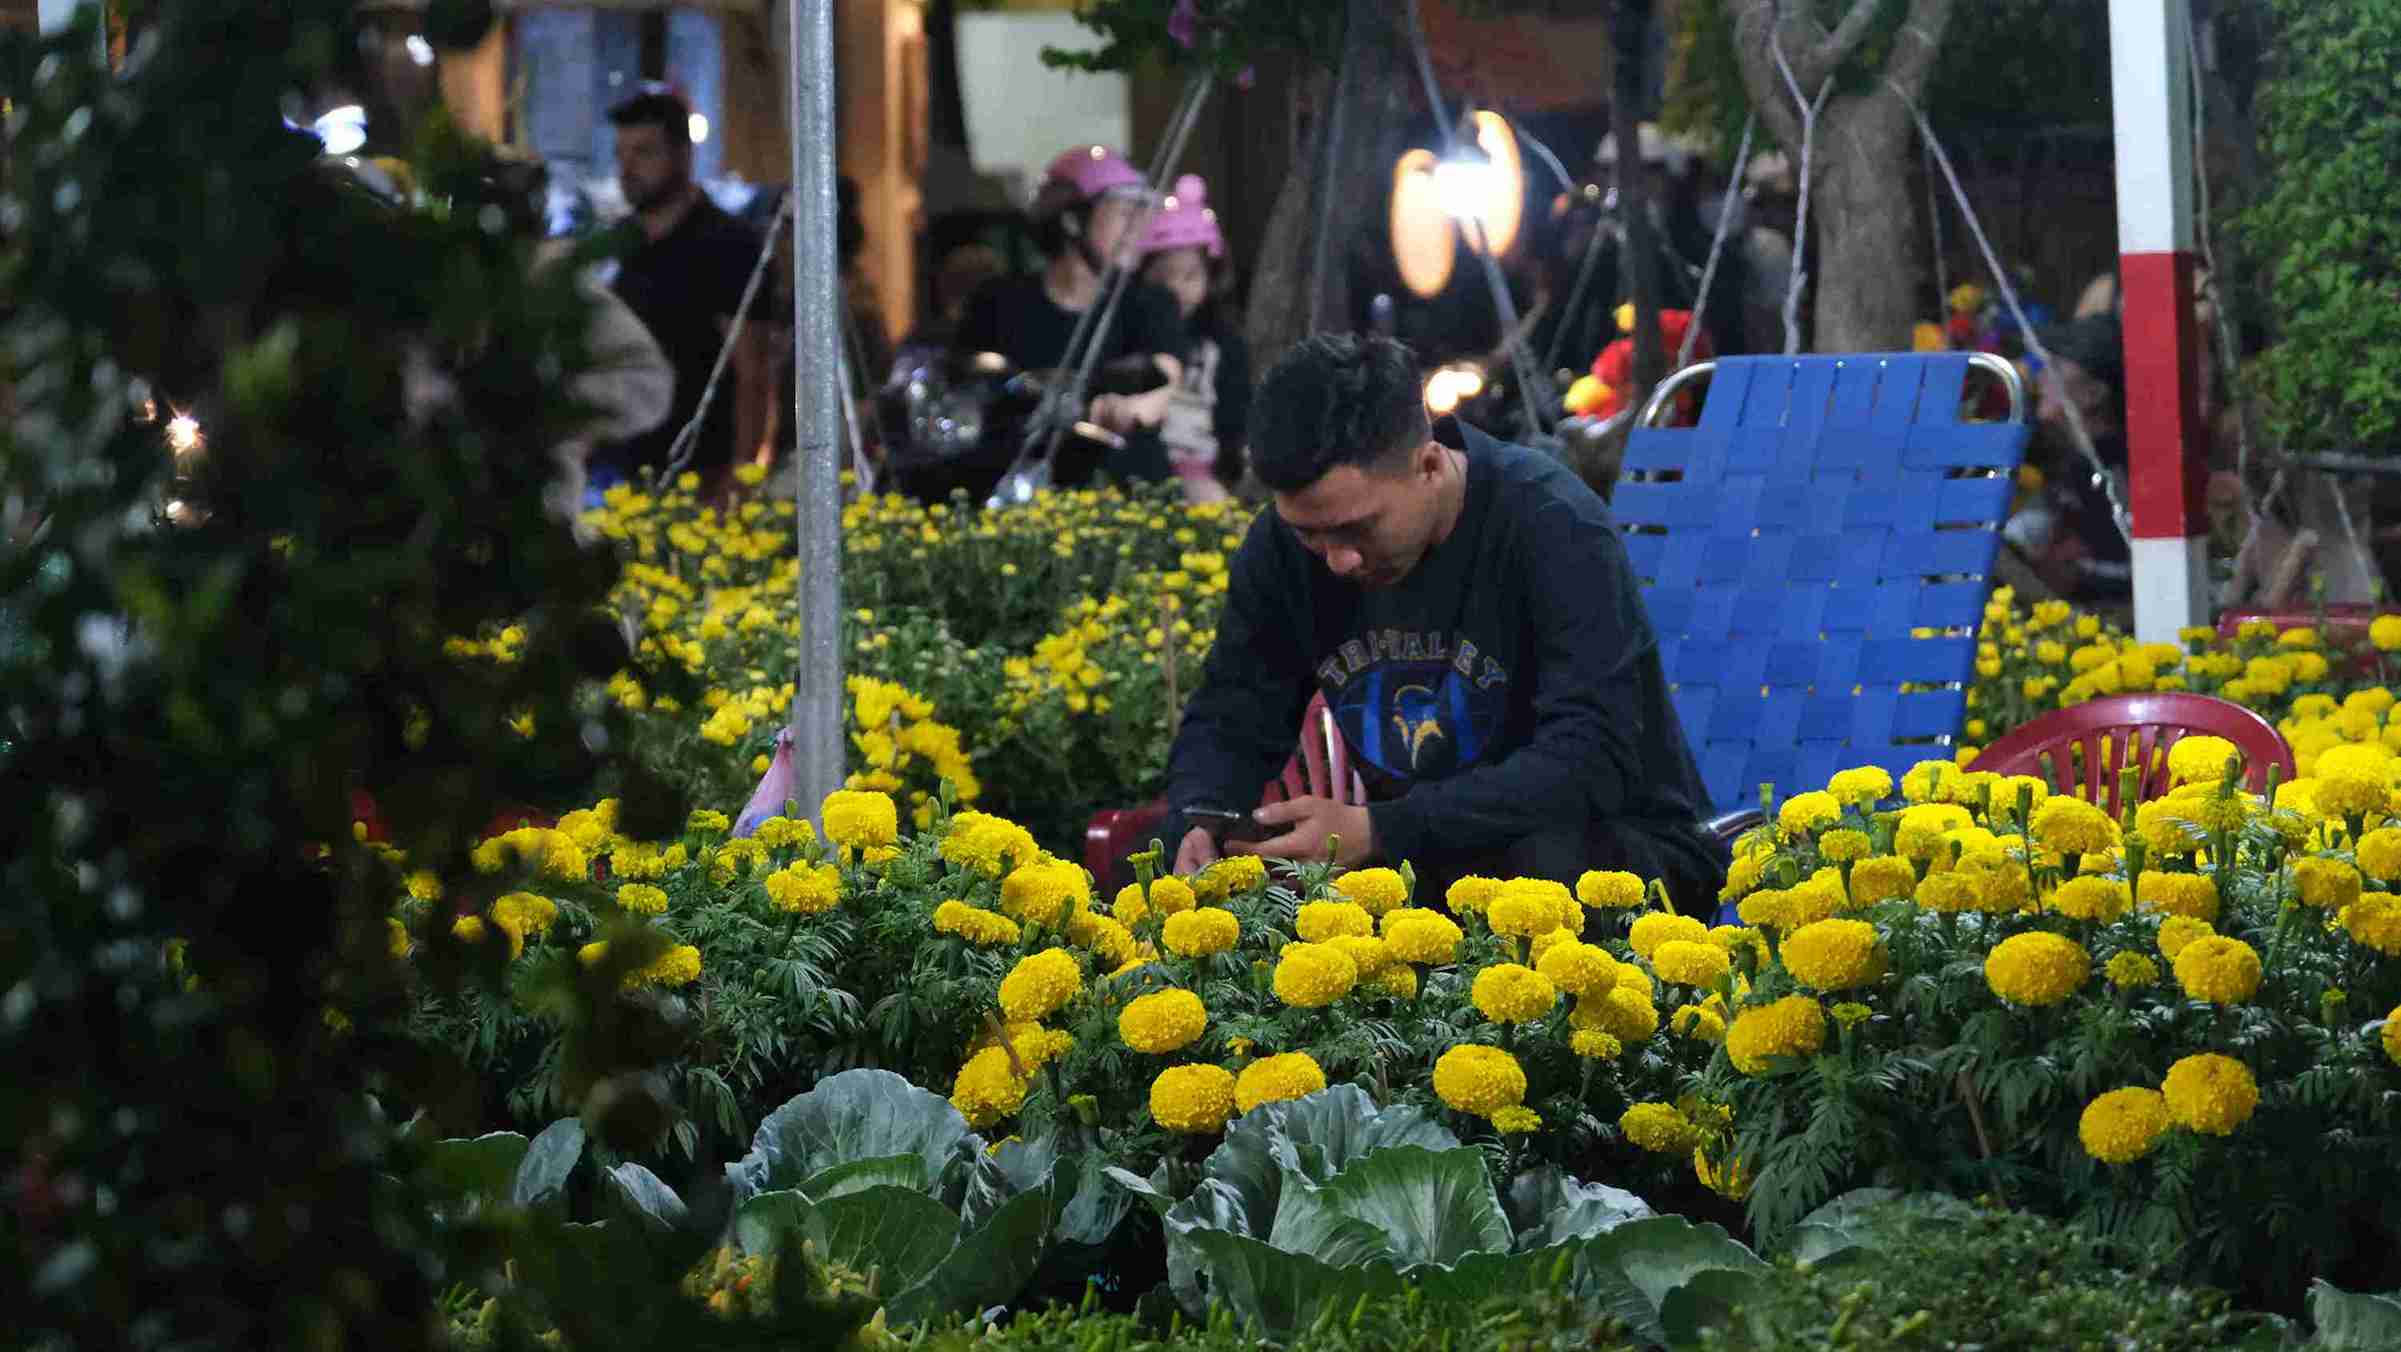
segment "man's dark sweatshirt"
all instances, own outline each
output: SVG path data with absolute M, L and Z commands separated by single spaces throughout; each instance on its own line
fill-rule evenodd
M 1724 857 L 1695 827 L 1708 799 L 1667 692 L 1655 641 L 1618 533 L 1602 500 L 1556 459 L 1466 429 L 1466 497 L 1455 528 L 1396 586 L 1370 591 L 1337 577 L 1271 512 L 1261 514 L 1234 558 L 1220 629 L 1170 756 L 1168 842 L 1181 839 L 1187 806 L 1252 807 L 1264 783 L 1291 756 L 1312 685 L 1323 692 L 1369 785 L 1377 853 L 1388 861 L 1495 855 L 1523 837 L 1582 824 L 1602 858 L 1632 858 L 1700 882 L 1723 875 Z

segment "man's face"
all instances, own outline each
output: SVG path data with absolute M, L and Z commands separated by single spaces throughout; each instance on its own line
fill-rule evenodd
M 2108 395 L 2108 388 L 2074 361 L 2056 356 L 2037 378 L 2037 421 L 2063 427 L 2067 425 L 2066 405 L 2073 403 L 2089 425 L 2104 409 Z
M 615 154 L 622 191 L 629 205 L 638 210 L 646 210 L 668 201 L 690 182 L 691 152 L 689 145 L 670 145 L 664 128 L 649 123 L 621 126 L 616 130 Z
M 1430 441 L 1398 457 L 1391 457 L 1364 468 L 1355 464 L 1340 465 L 1300 491 L 1274 495 L 1277 514 L 1311 552 L 1317 554 L 1334 574 L 1370 589 L 1390 587 L 1405 579 L 1431 548 L 1441 506 L 1440 484 L 1448 452 Z

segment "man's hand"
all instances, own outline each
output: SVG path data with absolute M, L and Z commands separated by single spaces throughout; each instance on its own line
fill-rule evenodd
M 1325 858 L 1328 838 L 1339 837 L 1338 862 L 1347 867 L 1361 864 L 1375 852 L 1370 813 L 1365 806 L 1343 804 L 1311 795 L 1261 807 L 1254 816 L 1264 826 L 1287 828 L 1284 833 L 1256 843 L 1229 843 L 1229 852 L 1293 860 L 1313 861 Z
M 1195 827 L 1188 831 L 1177 849 L 1172 871 L 1179 876 L 1189 876 L 1219 859 L 1220 855 L 1214 840 L 1204 828 Z

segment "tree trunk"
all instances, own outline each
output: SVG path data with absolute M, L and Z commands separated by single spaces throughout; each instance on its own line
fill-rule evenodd
M 1627 395 L 1628 407 L 1639 412 L 1652 389 L 1667 372 L 1658 326 L 1659 294 L 1659 253 L 1651 212 L 1650 185 L 1640 153 L 1645 45 L 1651 20 L 1649 0 L 1619 0 L 1612 21 L 1613 56 L 1611 122 L 1617 150 L 1614 177 L 1619 196 L 1619 216 L 1625 223 L 1623 259 L 1635 315 L 1633 338 L 1632 388 Z
M 1332 192 L 1332 246 L 1328 252 L 1322 309 L 1327 329 L 1351 329 L 1357 308 L 1349 285 L 1358 251 L 1383 245 L 1392 166 L 1407 145 L 1406 132 L 1414 117 L 1413 79 L 1396 6 L 1376 0 L 1350 0 L 1343 55 L 1351 67 L 1343 114 L 1343 172 L 1330 176 L 1324 172 L 1324 135 L 1337 73 L 1322 71 L 1308 81 L 1314 113 L 1307 139 L 1276 197 L 1253 271 L 1245 328 L 1254 366 L 1263 371 L 1290 345 L 1308 334 L 1312 294 L 1318 282 L 1312 263 L 1322 193 Z
M 1811 257 L 1798 261 L 1815 279 L 1812 349 L 1822 353 L 1908 351 L 1917 314 L 1916 291 L 1926 261 L 1907 168 L 1914 125 L 1900 99 L 1889 93 L 1833 100 L 1819 116 L 1813 150 Z

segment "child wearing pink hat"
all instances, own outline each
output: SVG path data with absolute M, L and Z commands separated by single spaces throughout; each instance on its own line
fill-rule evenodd
M 1223 500 L 1242 476 L 1250 384 L 1248 350 L 1230 313 L 1231 269 L 1214 211 L 1207 204 L 1205 182 L 1187 173 L 1160 206 L 1143 241 L 1144 279 L 1160 286 L 1174 298 L 1185 328 L 1181 379 L 1175 384 L 1163 429 L 1169 462 L 1191 502 Z

